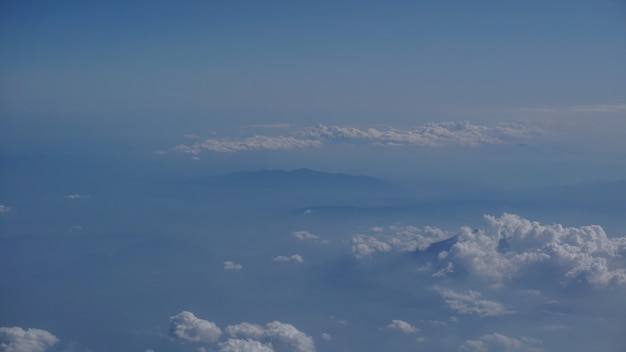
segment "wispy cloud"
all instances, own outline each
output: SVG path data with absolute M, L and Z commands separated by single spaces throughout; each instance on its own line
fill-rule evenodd
M 1 204 L 0 205 L 0 213 L 6 213 L 11 211 L 11 207 Z

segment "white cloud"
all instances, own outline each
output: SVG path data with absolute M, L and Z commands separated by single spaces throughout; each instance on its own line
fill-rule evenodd
M 266 136 L 256 135 L 243 139 L 207 139 L 202 142 L 198 142 L 190 145 L 182 144 L 174 148 L 174 150 L 195 155 L 199 155 L 202 151 L 221 152 L 231 152 L 257 150 L 285 150 L 300 149 L 317 148 L 321 146 L 321 142 L 316 140 L 305 140 L 287 136 Z
M 387 325 L 387 329 L 393 330 L 397 330 L 407 334 L 414 333 L 419 331 L 420 330 L 405 321 L 399 320 L 392 320 L 392 322 L 391 323 Z
M 239 324 L 227 326 L 226 330 L 230 336 L 238 338 L 243 337 L 256 339 L 260 339 L 264 336 L 265 332 L 264 327 L 259 325 L 245 322 Z
M 500 144 L 507 138 L 527 138 L 539 131 L 522 123 L 512 124 L 499 124 L 495 126 L 474 125 L 466 122 L 447 122 L 429 123 L 410 130 L 403 130 L 391 128 L 384 130 L 380 130 L 372 128 L 364 129 L 321 125 L 311 130 L 310 135 L 317 139 L 337 140 L 351 143 L 364 142 L 382 146 L 418 146 L 437 147 L 449 145 L 475 146 L 481 144 Z
M 491 126 L 476 125 L 466 122 L 442 122 L 430 123 L 407 130 L 391 128 L 381 130 L 373 128 L 361 129 L 352 127 L 328 126 L 320 124 L 314 128 L 301 130 L 296 132 L 297 137 L 291 136 L 274 136 L 256 135 L 244 138 L 210 138 L 189 144 L 180 144 L 173 150 L 198 156 L 202 151 L 218 152 L 234 152 L 256 150 L 286 150 L 320 148 L 324 142 L 340 142 L 352 144 L 362 143 L 371 145 L 391 147 L 408 146 L 438 147 L 454 145 L 461 146 L 474 146 L 482 144 L 499 144 L 508 139 L 528 138 L 540 132 L 537 128 L 521 123 L 502 123 Z M 277 124 L 279 125 L 253 125 L 247 127 L 264 128 L 286 128 L 290 125 Z
M 250 339 L 229 339 L 225 342 L 219 343 L 219 352 L 275 352 L 271 344 L 264 344 L 258 341 Z
M 185 342 L 212 343 L 218 340 L 222 333 L 221 329 L 214 323 L 209 321 L 197 318 L 192 312 L 184 311 L 174 316 L 170 317 L 170 330 L 171 336 Z
M 224 261 L 223 264 L 223 266 L 225 270 L 240 270 L 242 269 L 242 265 L 240 264 L 235 264 L 234 262 L 230 261 Z
M 538 352 L 543 351 L 542 344 L 543 341 L 529 337 L 523 337 L 519 339 L 496 333 L 491 334 L 487 334 L 476 340 L 467 340 L 464 344 L 460 346 L 459 351 L 470 352 L 486 352 L 493 351 L 516 352 Z
M 228 326 L 226 330 L 233 338 L 246 338 L 250 341 L 264 342 L 264 346 L 272 346 L 278 352 L 315 352 L 315 347 L 313 339 L 297 329 L 292 325 L 276 321 L 266 324 L 265 327 L 259 325 L 248 323 L 242 323 L 235 325 Z
M 274 347 L 277 352 L 315 352 L 315 345 L 313 339 L 297 329 L 292 325 L 274 321 L 266 325 L 265 335 L 270 339 Z
M 219 342 L 223 332 L 215 323 L 197 318 L 192 312 L 184 311 L 171 317 L 170 332 L 171 336 L 183 343 L 190 342 L 208 345 L 217 343 L 220 352 L 234 352 L 238 351 L 255 352 L 315 352 L 315 345 L 313 339 L 290 324 L 274 321 L 263 326 L 246 322 L 227 326 L 225 330 L 230 337 L 228 340 Z
M 39 329 L 27 329 L 25 330 L 20 327 L 0 327 L 0 350 L 4 352 L 42 352 L 46 350 L 51 346 L 57 343 L 59 339 L 47 331 Z
M 91 197 L 89 195 L 73 194 L 69 194 L 64 196 L 64 198 L 68 199 L 73 200 L 89 198 Z
M 326 341 L 330 341 L 332 339 L 332 335 L 328 333 L 322 333 L 321 336 L 322 339 Z
M 11 207 L 1 204 L 0 205 L 0 213 L 6 213 L 11 211 Z
M 391 232 L 387 235 L 382 227 L 374 227 L 370 230 L 375 234 L 373 235 L 356 234 L 352 239 L 352 251 L 356 258 L 362 258 L 371 255 L 376 252 L 389 252 L 393 250 L 404 252 L 411 252 L 417 250 L 426 250 L 431 244 L 453 237 L 450 233 L 437 228 L 429 227 L 419 228 L 411 226 L 391 226 L 387 229 Z
M 471 290 L 466 294 L 456 292 L 450 289 L 436 288 L 449 308 L 459 313 L 468 315 L 473 314 L 480 316 L 494 316 L 503 315 L 509 313 L 504 307 L 503 305 L 498 302 L 482 299 L 481 293 Z
M 387 252 L 391 251 L 390 245 L 384 242 L 378 240 L 374 237 L 360 234 L 358 234 L 352 237 L 352 251 L 356 258 L 362 258 L 368 256 L 376 252 Z
M 284 256 L 280 255 L 273 258 L 272 257 L 272 261 L 283 262 L 294 262 L 301 263 L 304 261 L 302 256 L 298 254 L 293 254 L 295 255 L 288 256 Z
M 595 286 L 618 285 L 626 285 L 626 271 L 625 260 L 622 254 L 626 251 L 626 237 L 616 238 L 609 238 L 601 227 L 596 225 L 577 227 L 565 227 L 559 224 L 543 225 L 512 214 L 505 214 L 498 218 L 489 215 L 485 216 L 488 226 L 484 229 L 474 231 L 466 227 L 462 228 L 457 241 L 451 248 L 449 257 L 457 267 L 462 266 L 474 275 L 498 282 L 529 270 L 537 270 L 548 269 L 561 275 L 560 279 L 563 284 L 574 282 L 587 282 Z
M 294 231 L 293 233 L 292 231 L 292 236 L 297 239 L 302 240 L 308 240 L 306 239 L 314 240 L 319 239 L 319 236 L 318 236 L 307 231 Z

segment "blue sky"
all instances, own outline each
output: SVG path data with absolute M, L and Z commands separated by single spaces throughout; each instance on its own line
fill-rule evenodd
M 64 2 L 54 5 L 29 1 L 4 3 L 2 27 L 3 62 L 3 110 L 14 112 L 38 111 L 131 112 L 142 115 L 158 112 L 194 112 L 229 114 L 230 119 L 307 121 L 315 116 L 324 121 L 332 118 L 378 122 L 382 118 L 402 124 L 412 124 L 415 119 L 428 120 L 464 116 L 494 115 L 506 109 L 623 103 L 625 76 L 622 63 L 626 58 L 623 3 L 618 1 L 440 2 L 326 2 L 282 1 L 259 4 L 252 2 L 134 2 L 86 3 Z
M 0 352 L 76 352 L 121 350 L 186 352 L 495 351 L 623 351 L 626 308 L 626 142 L 626 3 L 618 1 L 291 1 L 165 1 L 89 2 L 3 1 L 0 5 L 0 282 Z

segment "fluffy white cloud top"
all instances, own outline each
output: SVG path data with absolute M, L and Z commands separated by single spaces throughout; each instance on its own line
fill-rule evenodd
M 392 320 L 392 322 L 391 323 L 387 325 L 387 329 L 394 330 L 396 330 L 407 334 L 414 333 L 419 331 L 419 329 L 404 321 L 400 320 Z
M 4 352 L 42 352 L 46 350 L 51 346 L 57 343 L 59 339 L 47 331 L 39 329 L 24 329 L 20 327 L 0 327 L 0 350 Z
M 440 294 L 449 308 L 461 314 L 470 315 L 472 314 L 485 317 L 488 316 L 496 316 L 509 313 L 502 304 L 494 301 L 483 299 L 480 293 L 472 290 L 467 293 L 459 293 L 452 290 L 443 288 L 437 288 L 437 290 Z
M 602 228 L 596 225 L 577 227 L 565 227 L 560 224 L 545 225 L 511 214 L 505 214 L 500 217 L 485 216 L 487 227 L 473 232 L 468 226 L 461 229 L 457 241 L 452 247 L 448 258 L 455 263 L 456 267 L 463 266 L 472 274 L 497 282 L 531 270 L 535 272 L 547 271 L 559 273 L 561 282 L 565 285 L 574 282 L 587 282 L 594 286 L 621 285 L 626 284 L 626 261 L 623 255 L 626 250 L 626 237 L 609 238 Z
M 209 321 L 198 318 L 191 312 L 187 311 L 184 311 L 176 315 L 170 317 L 170 333 L 172 337 L 184 342 L 211 343 L 216 342 L 220 337 L 222 333 L 221 329 L 214 323 Z
M 539 352 L 544 350 L 542 347 L 543 341 L 529 337 L 523 337 L 519 339 L 496 333 L 495 333 L 485 335 L 478 339 L 474 340 L 467 340 L 464 344 L 460 346 L 459 351 L 468 352 L 488 352 L 492 351 L 517 352 Z
M 219 343 L 219 352 L 275 352 L 271 344 L 264 344 L 258 341 L 250 339 L 229 339 L 225 342 Z

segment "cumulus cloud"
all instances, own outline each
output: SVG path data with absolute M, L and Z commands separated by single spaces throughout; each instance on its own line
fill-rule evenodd
M 404 321 L 400 320 L 392 320 L 392 322 L 391 323 L 387 325 L 387 329 L 394 330 L 396 330 L 407 334 L 414 333 L 419 331 L 419 329 Z
M 467 340 L 464 344 L 460 346 L 459 351 L 470 352 L 485 352 L 494 351 L 517 352 L 538 352 L 543 351 L 542 344 L 544 343 L 540 340 L 529 337 L 523 337 L 519 339 L 496 333 L 483 335 L 480 339 L 474 340 Z
M 249 339 L 229 339 L 225 342 L 219 343 L 219 352 L 275 352 L 271 344 L 264 344 L 258 341 L 253 340 Z
M 315 345 L 313 339 L 297 329 L 293 325 L 282 323 L 274 320 L 266 325 L 265 335 L 271 340 L 274 347 L 277 352 L 315 352 Z
M 225 270 L 240 270 L 242 269 L 242 265 L 240 264 L 235 264 L 234 262 L 230 261 L 224 261 L 223 264 L 223 266 Z
M 483 299 L 480 293 L 469 289 L 468 293 L 459 293 L 449 289 L 441 288 L 437 288 L 437 290 L 440 294 L 449 308 L 461 314 L 470 315 L 476 315 L 484 317 L 489 316 L 496 316 L 510 313 L 505 309 L 503 305 L 497 302 Z
M 46 350 L 51 346 L 57 343 L 59 339 L 47 331 L 39 329 L 24 329 L 20 327 L 0 327 L 0 350 L 6 352 L 42 352 Z
M 292 325 L 275 321 L 268 323 L 264 326 L 245 322 L 227 326 L 225 330 L 229 337 L 226 341 L 220 341 L 223 332 L 215 323 L 197 318 L 192 312 L 184 311 L 171 317 L 170 332 L 171 336 L 183 343 L 190 342 L 207 345 L 216 343 L 220 352 L 296 352 L 315 352 L 315 345 L 313 339 Z
M 374 227 L 370 230 L 374 235 L 356 234 L 352 239 L 352 252 L 356 258 L 361 258 L 369 256 L 376 252 L 389 252 L 393 250 L 403 252 L 408 252 L 418 250 L 424 250 L 432 244 L 452 237 L 452 234 L 440 229 L 431 227 L 418 228 L 411 226 L 390 226 L 387 234 L 382 227 Z
M 90 196 L 89 195 L 73 194 L 67 194 L 69 195 L 65 195 L 64 198 L 72 200 L 82 199 L 86 198 L 90 198 Z
M 255 324 L 245 322 L 239 324 L 227 326 L 226 330 L 229 335 L 233 337 L 246 337 L 256 339 L 261 339 L 265 334 L 265 330 L 263 326 Z
M 248 323 L 244 323 L 228 326 L 225 330 L 234 338 L 242 339 L 245 338 L 251 341 L 263 342 L 265 346 L 271 346 L 276 352 L 315 352 L 315 347 L 313 339 L 302 332 L 290 324 L 281 323 L 277 321 L 269 322 L 265 327 L 259 325 Z
M 171 336 L 183 342 L 212 343 L 218 340 L 222 333 L 221 329 L 214 323 L 209 321 L 197 318 L 194 314 L 188 311 L 184 311 L 176 315 L 170 317 L 170 332 Z
M 11 207 L 1 204 L 0 205 L 0 213 L 6 213 L 11 211 Z
M 319 236 L 318 236 L 307 231 L 302 231 L 296 231 L 292 232 L 292 236 L 297 239 L 302 240 L 314 240 L 319 239 Z
M 472 274 L 497 282 L 532 270 L 536 272 L 547 271 L 559 273 L 561 282 L 565 285 L 574 282 L 586 282 L 594 286 L 621 285 L 626 284 L 626 266 L 623 254 L 626 250 L 626 237 L 609 238 L 601 227 L 596 225 L 577 227 L 565 227 L 560 224 L 545 225 L 511 214 L 505 214 L 498 218 L 486 214 L 487 228 L 474 231 L 466 227 L 462 228 L 457 241 L 452 247 L 448 258 L 457 266 L 462 266 Z
M 284 256 L 280 255 L 273 258 L 272 257 L 272 261 L 283 262 L 294 262 L 301 263 L 303 262 L 303 258 L 302 256 L 298 254 L 293 254 L 295 255 L 288 256 Z

